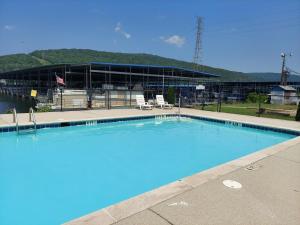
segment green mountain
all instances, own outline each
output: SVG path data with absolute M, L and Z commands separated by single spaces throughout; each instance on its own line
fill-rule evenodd
M 265 81 L 272 82 L 276 82 L 280 81 L 280 76 L 282 76 L 278 73 L 247 73 L 248 76 L 256 80 L 263 81 L 261 82 Z M 295 75 L 291 75 L 288 77 L 288 81 L 293 82 L 300 82 L 300 76 Z
M 106 62 L 121 63 L 142 64 L 146 64 L 168 66 L 175 66 L 190 69 L 194 69 L 194 64 L 189 62 L 177 60 L 149 54 L 119 53 L 89 50 L 90 49 L 58 49 L 54 50 L 40 50 L 32 52 L 28 54 L 17 54 L 0 56 L 0 73 L 3 72 L 28 68 L 39 66 L 66 63 L 76 64 L 94 62 Z M 250 74 L 206 66 L 200 66 L 200 70 L 221 76 L 217 80 L 226 81 L 265 81 L 265 75 L 260 73 Z M 272 74 L 272 82 L 277 76 L 279 80 L 279 75 Z M 269 74 L 267 80 L 271 79 Z

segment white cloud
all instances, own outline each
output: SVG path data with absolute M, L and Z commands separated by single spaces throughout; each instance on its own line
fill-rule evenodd
M 121 24 L 122 23 L 118 22 L 114 30 L 116 31 L 114 32 L 117 32 L 121 30 Z
M 123 32 L 123 34 L 127 39 L 131 38 L 131 35 L 129 33 Z
M 174 45 L 178 47 L 182 47 L 185 43 L 185 38 L 178 35 L 173 35 L 169 37 L 167 37 L 161 36 L 160 39 L 166 43 L 172 45 Z
M 120 22 L 118 22 L 115 28 L 114 27 L 115 32 L 122 34 L 126 39 L 130 39 L 131 38 L 131 34 L 130 34 L 123 30 Z
M 3 28 L 8 31 L 10 31 L 16 28 L 14 27 L 16 26 L 9 25 L 5 25 Z

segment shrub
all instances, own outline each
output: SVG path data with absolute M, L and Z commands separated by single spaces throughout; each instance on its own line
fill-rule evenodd
M 257 93 L 256 92 L 252 92 L 248 94 L 246 101 L 252 103 L 256 103 L 257 101 Z
M 13 109 L 7 109 L 5 113 L 8 114 L 13 114 Z
M 259 94 L 255 92 L 252 92 L 248 94 L 246 101 L 250 103 L 256 103 L 260 102 L 262 103 L 267 102 L 268 98 L 268 96 L 263 94 Z
M 52 111 L 50 106 L 45 106 L 38 108 L 36 112 L 51 112 Z
M 171 88 L 168 88 L 167 96 L 167 100 L 169 104 L 174 104 L 175 102 L 175 91 L 174 87 L 169 87 Z

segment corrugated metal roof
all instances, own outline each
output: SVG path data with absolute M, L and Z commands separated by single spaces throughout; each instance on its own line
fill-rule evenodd
M 296 89 L 290 86 L 287 86 L 279 85 L 280 88 L 286 91 L 296 91 Z
M 91 62 L 91 64 L 108 66 L 112 66 L 127 67 L 137 67 L 141 68 L 141 67 L 157 69 L 172 69 L 178 71 L 186 72 L 190 73 L 194 73 L 195 75 L 199 75 L 211 77 L 219 77 L 219 75 L 216 75 L 211 73 L 203 72 L 195 70 L 188 69 L 180 67 L 172 66 L 167 66 L 142 64 L 131 64 L 115 63 L 97 62 Z
M 41 66 L 23 69 L 11 71 L 0 73 L 1 74 L 6 74 L 19 72 L 36 70 L 49 69 L 60 67 L 68 66 L 71 67 L 79 67 L 89 65 L 109 66 L 118 67 L 122 67 L 149 68 L 161 70 L 163 69 L 170 70 L 174 70 L 174 72 L 179 72 L 186 73 L 186 74 L 199 76 L 206 77 L 219 77 L 219 75 L 212 74 L 210 73 L 193 70 L 179 67 L 171 66 L 150 65 L 142 64 L 128 64 L 116 63 L 96 62 L 89 62 L 91 63 L 75 64 L 66 63 L 47 65 Z

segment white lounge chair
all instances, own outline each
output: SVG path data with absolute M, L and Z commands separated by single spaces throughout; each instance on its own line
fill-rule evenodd
M 72 107 L 75 108 L 84 108 L 84 100 L 82 99 L 72 99 Z
M 172 109 L 173 107 L 173 105 L 172 104 L 168 104 L 168 102 L 164 101 L 164 99 L 163 95 L 156 95 L 156 101 L 157 105 L 161 107 L 162 108 L 167 108 Z
M 136 95 L 136 99 L 137 105 L 140 109 L 152 109 L 153 107 L 153 105 L 152 105 L 147 102 L 146 103 L 143 95 Z

